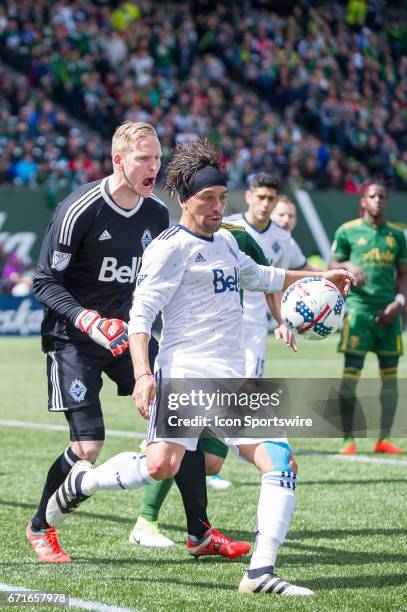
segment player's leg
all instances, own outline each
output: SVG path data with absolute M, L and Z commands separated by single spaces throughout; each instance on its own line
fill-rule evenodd
M 357 451 L 357 447 L 353 435 L 354 420 L 356 405 L 356 392 L 357 384 L 360 378 L 364 363 L 364 357 L 356 356 L 352 354 L 345 353 L 344 358 L 344 367 L 340 389 L 339 405 L 344 435 L 344 441 L 340 453 L 347 455 L 354 455 Z
M 241 440 L 235 440 L 240 456 L 254 464 L 261 473 L 261 487 L 257 513 L 257 526 L 256 541 L 249 568 L 240 583 L 239 590 L 244 593 L 257 593 L 261 592 L 274 593 L 287 596 L 313 595 L 311 590 L 291 584 L 280 578 L 273 572 L 279 549 L 285 539 L 296 503 L 295 492 L 297 476 L 297 468 L 289 444 L 285 441 L 265 441 L 249 444 Z
M 337 350 L 344 353 L 345 360 L 341 386 L 339 404 L 344 434 L 344 440 L 340 453 L 351 456 L 357 452 L 357 447 L 353 435 L 354 420 L 356 405 L 356 390 L 363 366 L 366 353 L 374 348 L 375 340 L 375 323 L 373 315 L 358 311 L 354 308 L 350 308 L 345 318 Z
M 378 357 L 381 380 L 382 380 L 380 397 L 381 411 L 380 436 L 375 446 L 375 452 L 379 453 L 400 454 L 404 452 L 402 448 L 389 440 L 396 412 L 398 400 L 398 387 L 397 374 L 399 357 L 403 354 L 402 337 L 402 326 L 401 317 L 397 317 L 388 325 L 378 326 L 376 339 L 375 350 Z
M 137 520 L 129 536 L 129 543 L 150 547 L 168 547 L 175 546 L 174 542 L 160 532 L 158 525 L 158 519 L 160 510 L 174 482 L 174 478 L 168 478 L 156 483 L 144 487 L 142 503 L 139 512 Z
M 202 437 L 200 440 L 200 445 L 205 454 L 205 463 L 206 481 L 207 485 L 217 490 L 223 491 L 228 489 L 233 485 L 230 481 L 225 479 L 220 476 L 220 472 L 228 452 L 228 448 L 227 445 L 216 437 Z
M 49 499 L 64 481 L 75 464 L 82 459 L 94 462 L 99 454 L 105 435 L 103 419 L 98 395 L 101 387 L 101 369 L 96 360 L 91 359 L 72 348 L 51 352 L 47 358 L 48 388 L 48 407 L 51 413 L 63 411 L 70 426 L 70 445 L 55 460 L 49 469 L 38 508 L 27 527 L 26 535 L 36 552 L 39 560 L 45 562 L 69 562 L 70 558 L 59 545 L 55 529 L 49 525 L 46 519 L 46 510 Z
M 250 378 L 261 378 L 263 375 L 265 360 L 265 352 L 267 333 L 267 328 L 265 324 L 259 327 L 243 324 L 243 344 L 245 352 L 245 377 Z

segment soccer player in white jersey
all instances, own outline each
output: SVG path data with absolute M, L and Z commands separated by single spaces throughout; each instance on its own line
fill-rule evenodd
M 266 173 L 252 174 L 248 179 L 248 189 L 244 195 L 248 206 L 247 212 L 235 214 L 227 218 L 226 221 L 243 226 L 261 247 L 270 265 L 296 270 L 304 269 L 306 265 L 306 259 L 298 245 L 289 232 L 276 223 L 270 220 L 270 215 L 276 202 L 278 183 L 274 177 Z M 259 292 L 245 292 L 243 306 L 243 321 L 245 360 L 245 376 L 252 378 L 262 377 L 264 369 L 266 344 L 268 329 L 267 313 L 268 308 L 264 295 Z M 279 305 L 275 299 L 274 312 L 279 312 Z
M 195 378 L 242 377 L 244 372 L 241 337 L 242 314 L 238 289 L 279 291 L 303 277 L 303 273 L 259 265 L 240 251 L 232 235 L 217 234 L 226 204 L 226 177 L 222 170 L 219 152 L 206 141 L 184 143 L 166 170 L 167 184 L 172 192 L 177 192 L 182 211 L 180 224 L 165 231 L 146 249 L 131 310 L 129 325 L 129 339 L 136 380 L 133 397 L 140 412 L 149 422 L 146 455 L 134 452 L 120 453 L 95 469 L 87 462 L 75 466 L 67 479 L 50 500 L 47 509 L 47 519 L 56 526 L 85 499 L 100 489 L 122 489 L 135 488 L 176 475 L 186 449 L 196 449 L 198 438 L 157 438 L 156 423 L 160 413 L 165 407 L 161 405 L 160 382 L 162 378 Z M 261 473 L 261 488 L 257 514 L 256 544 L 249 568 L 241 581 L 239 591 L 245 593 L 277 593 L 284 596 L 313 595 L 311 590 L 288 583 L 274 574 L 274 566 L 279 548 L 284 541 L 295 505 L 296 466 L 289 446 L 285 440 L 265 440 L 227 437 L 226 442 L 235 448 L 243 459 L 255 464 Z M 163 325 L 159 351 L 155 364 L 155 378 L 150 369 L 147 350 L 152 322 L 158 311 L 162 311 Z M 323 274 L 346 293 L 353 278 L 350 272 L 338 269 Z

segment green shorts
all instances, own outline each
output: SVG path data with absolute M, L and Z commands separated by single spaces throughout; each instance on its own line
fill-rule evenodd
M 222 441 L 215 437 L 201 437 L 199 441 L 201 449 L 205 452 L 215 455 L 222 458 L 226 458 L 228 451 L 228 446 Z
M 396 317 L 390 325 L 378 325 L 376 321 L 377 312 L 367 312 L 357 308 L 350 306 L 345 317 L 343 328 L 337 351 L 360 356 L 365 356 L 367 352 L 371 351 L 381 356 L 399 356 L 403 354 L 402 339 L 402 325 L 400 316 Z

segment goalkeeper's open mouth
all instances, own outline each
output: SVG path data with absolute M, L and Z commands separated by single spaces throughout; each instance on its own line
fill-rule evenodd
M 151 188 L 151 190 L 154 186 L 156 178 L 155 176 L 151 177 L 148 177 L 144 179 L 142 183 L 144 187 Z

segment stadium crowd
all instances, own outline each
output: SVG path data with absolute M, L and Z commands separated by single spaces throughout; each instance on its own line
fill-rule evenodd
M 142 120 L 155 124 L 162 143 L 165 163 L 175 143 L 206 134 L 221 143 L 232 188 L 243 187 L 246 175 L 259 170 L 271 171 L 297 186 L 343 189 L 354 194 L 368 176 L 376 176 L 399 188 L 407 188 L 407 166 L 405 118 L 407 56 L 403 55 L 402 30 L 375 2 L 376 10 L 357 17 L 338 3 L 326 3 L 314 10 L 311 2 L 295 3 L 286 15 L 246 3 L 218 4 L 207 1 L 158 4 L 148 0 L 120 4 L 99 0 L 55 3 L 7 0 L 0 10 L 0 46 L 4 60 L 24 75 L 17 79 L 1 76 L 0 121 L 2 126 L 0 182 L 19 184 L 48 184 L 51 193 L 66 182 L 70 187 L 103 176 L 110 164 L 108 141 L 116 125 L 124 119 Z M 70 115 L 92 129 L 91 136 L 71 124 Z

